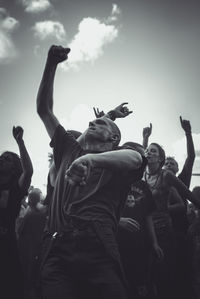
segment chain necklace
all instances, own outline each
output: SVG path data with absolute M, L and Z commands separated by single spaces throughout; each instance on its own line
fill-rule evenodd
M 159 171 L 155 173 L 153 174 L 151 174 L 146 171 L 145 170 L 144 177 L 145 181 L 148 185 L 150 188 L 150 189 L 154 189 L 156 186 L 158 182 L 159 177 L 160 179 L 160 173 L 161 175 L 160 169 Z M 153 184 L 152 186 L 151 183 L 149 181 L 150 176 L 155 176 L 156 174 L 157 173 L 157 175 L 154 183 Z M 148 174 L 149 178 L 147 176 Z

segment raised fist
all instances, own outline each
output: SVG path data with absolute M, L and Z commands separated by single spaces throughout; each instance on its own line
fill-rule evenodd
M 70 51 L 70 49 L 69 48 L 65 48 L 61 46 L 52 45 L 49 50 L 48 55 L 48 59 L 49 61 L 57 64 L 64 61 L 68 59 L 68 54 Z
M 14 125 L 13 127 L 13 131 L 12 129 L 13 136 L 15 139 L 17 143 L 22 140 L 23 136 L 23 128 L 19 126 L 15 127 Z

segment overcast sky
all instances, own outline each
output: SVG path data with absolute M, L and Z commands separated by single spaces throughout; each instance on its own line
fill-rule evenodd
M 109 0 L 84 0 L 80 1 L 54 0 L 6 0 L 0 2 L 0 85 L 1 95 L 0 99 L 1 139 L 0 151 L 8 150 L 19 151 L 11 134 L 13 125 L 21 125 L 24 129 L 24 138 L 34 165 L 33 183 L 35 187 L 40 187 L 44 192 L 48 170 L 49 139 L 43 125 L 36 112 L 36 97 L 44 66 L 48 49 L 53 44 L 70 46 L 71 50 L 68 62 L 63 64 L 57 71 L 55 84 L 54 101 L 54 110 L 56 115 L 65 128 L 74 129 L 82 131 L 87 127 L 89 120 L 94 118 L 92 107 L 98 107 L 102 110 L 107 111 L 125 101 L 129 102 L 129 106 L 134 112 L 128 118 L 116 121 L 122 132 L 122 142 L 133 140 L 137 142 L 142 142 L 142 128 L 153 122 L 153 131 L 151 140 L 159 143 L 163 146 L 167 153 L 176 157 L 181 166 L 185 158 L 186 150 L 184 134 L 179 122 L 179 115 L 191 121 L 197 155 L 195 163 L 194 172 L 200 172 L 200 139 L 199 102 L 200 86 L 199 82 L 200 74 L 200 6 L 199 1 L 169 0 L 124 0 L 113 2 Z M 192 186 L 200 184 L 200 177 L 193 177 Z

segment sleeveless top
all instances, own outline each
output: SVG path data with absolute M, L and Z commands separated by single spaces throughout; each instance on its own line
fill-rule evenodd
M 169 191 L 171 190 L 164 185 L 163 177 L 165 170 L 160 170 L 159 172 L 154 175 L 152 175 L 148 177 L 148 175 L 145 171 L 144 175 L 144 179 L 147 183 L 152 193 L 154 201 L 155 201 L 156 207 L 155 211 L 153 213 L 153 220 L 156 232 L 159 232 L 164 229 L 172 227 L 172 223 L 168 207 L 168 203 Z

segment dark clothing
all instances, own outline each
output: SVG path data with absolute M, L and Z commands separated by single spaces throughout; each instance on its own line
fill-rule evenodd
M 21 190 L 17 182 L 8 190 L 1 190 L 0 197 L 0 278 L 1 282 L 0 293 L 0 297 L 7 299 L 23 298 L 23 284 L 22 273 L 19 256 L 17 243 L 15 231 L 15 222 L 18 215 L 20 209 L 20 205 L 23 198 L 26 194 L 28 190 Z
M 40 253 L 41 249 L 42 239 L 43 232 L 46 219 L 46 213 L 36 209 L 32 209 L 29 207 L 30 210 L 27 212 L 22 221 L 21 226 L 19 229 L 19 237 L 18 241 L 22 267 L 24 276 L 24 281 L 25 297 L 26 299 L 33 298 L 34 290 L 36 285 L 37 277 L 39 269 L 38 268 L 38 257 Z
M 114 260 L 112 260 L 101 242 L 98 238 L 95 231 L 91 226 L 85 227 L 85 222 L 82 228 L 79 222 L 78 226 L 73 225 L 64 233 L 55 238 L 52 248 L 49 254 L 42 273 L 43 289 L 43 298 L 53 299 L 57 298 L 62 299 L 69 298 L 67 299 L 75 298 L 102 299 L 107 298 L 109 299 L 126 298 L 126 293 L 119 274 L 119 269 Z
M 123 289 L 119 254 L 115 237 L 118 222 L 120 217 L 120 213 L 124 203 L 130 182 L 130 175 L 136 179 L 140 179 L 143 172 L 144 165 L 138 170 L 127 173 L 114 172 L 100 168 L 92 169 L 91 175 L 88 179 L 86 186 L 71 186 L 65 178 L 65 173 L 73 161 L 82 155 L 86 154 L 80 145 L 70 133 L 65 131 L 63 127 L 58 126 L 51 142 L 54 152 L 54 159 L 57 172 L 57 176 L 51 204 L 49 210 L 49 220 L 47 224 L 47 231 L 52 234 L 56 232 L 64 236 L 69 234 L 69 228 L 72 223 L 72 231 L 76 225 L 78 231 L 89 222 L 89 227 L 95 235 L 95 239 L 101 242 L 101 249 L 97 250 L 97 244 L 93 253 L 90 248 L 93 244 L 93 236 L 89 232 L 84 232 L 85 236 L 78 246 L 74 238 L 69 244 L 69 249 L 65 244 L 64 237 L 59 242 L 60 246 L 56 247 L 57 241 L 53 244 L 44 264 L 42 274 L 44 294 L 49 294 L 44 298 L 50 298 L 51 289 L 50 282 L 53 278 L 55 266 L 57 272 L 62 273 L 66 282 L 71 285 L 68 290 L 75 284 L 77 285 L 80 280 L 84 283 L 85 276 L 87 272 L 87 267 L 90 266 L 90 259 L 94 261 L 92 265 L 90 276 L 101 284 L 100 277 L 104 276 L 105 272 L 112 273 L 105 289 L 110 288 L 112 284 L 116 284 L 116 280 L 119 288 Z M 72 273 L 69 269 L 74 258 L 78 268 L 82 263 L 84 272 Z M 59 266 L 61 243 L 64 247 L 63 252 L 65 259 L 65 266 L 63 271 Z M 49 263 L 52 254 L 57 257 L 52 264 L 52 272 L 48 272 Z M 103 271 L 98 260 L 94 255 L 99 255 L 103 266 Z M 85 238 L 89 247 L 88 250 L 84 249 Z M 65 294 L 66 287 L 62 285 L 63 289 L 60 293 Z M 59 276 L 58 283 L 60 286 L 62 276 Z M 100 298 L 105 298 L 106 294 L 102 293 Z M 88 283 L 93 283 L 89 277 Z M 85 257 L 81 252 L 85 250 Z M 124 298 L 123 296 L 117 298 Z
M 129 286 L 130 298 L 151 298 L 149 297 L 150 287 L 150 249 L 147 238 L 146 231 L 146 217 L 152 213 L 155 208 L 155 204 L 152 197 L 152 194 L 147 184 L 143 181 L 139 181 L 132 184 L 126 201 L 124 211 L 123 209 L 122 217 L 131 218 L 137 221 L 140 225 L 140 231 L 136 232 L 132 232 L 120 226 L 119 227 L 117 238 L 118 241 L 120 254 L 125 273 Z M 140 292 L 141 288 L 145 289 L 145 296 L 140 297 Z

